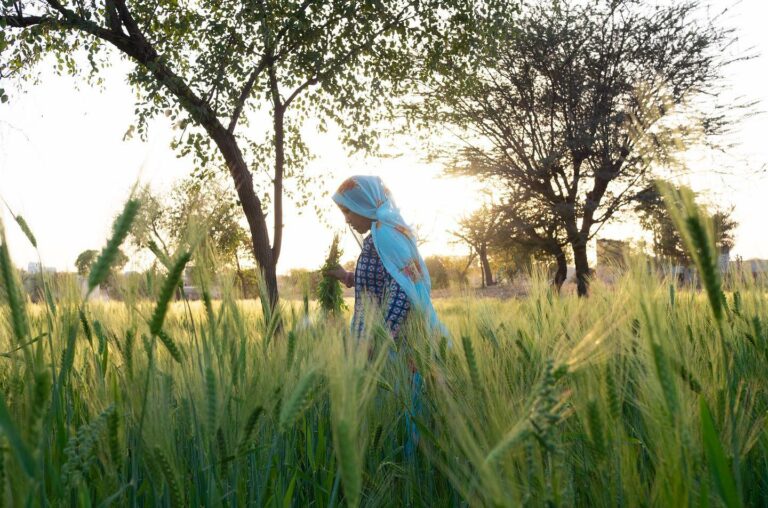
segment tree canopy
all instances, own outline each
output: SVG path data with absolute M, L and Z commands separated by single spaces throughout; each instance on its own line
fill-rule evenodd
M 498 208 L 487 203 L 459 221 L 459 227 L 452 234 L 471 248 L 471 255 L 478 255 L 482 272 L 482 287 L 491 286 L 495 283 L 489 259 L 490 253 L 494 245 L 494 240 L 496 236 L 500 215 Z
M 445 57 L 439 75 L 431 81 L 419 114 L 434 122 L 446 122 L 461 128 L 463 144 L 450 169 L 452 173 L 480 177 L 508 196 L 504 201 L 515 204 L 509 216 L 520 236 L 552 247 L 555 256 L 559 245 L 570 244 L 576 266 L 579 294 L 586 295 L 590 270 L 586 252 L 588 242 L 605 223 L 629 208 L 634 194 L 660 172 L 674 171 L 677 153 L 696 142 L 715 143 L 731 121 L 719 108 L 699 109 L 695 98 L 716 91 L 725 61 L 721 53 L 732 39 L 729 31 L 704 18 L 697 2 L 689 0 L 651 7 L 635 0 L 592 2 L 539 0 L 525 6 L 512 24 L 507 25 L 498 43 L 481 48 L 472 66 Z
M 103 70 L 116 58 L 128 58 L 134 65 L 126 79 L 137 92 L 135 133 L 146 138 L 149 119 L 165 114 L 179 133 L 174 144 L 180 155 L 193 155 L 199 173 L 225 167 L 232 179 L 250 231 L 253 253 L 264 273 L 274 302 L 278 298 L 275 271 L 282 244 L 284 180 L 293 180 L 299 203 L 310 198 L 308 180 L 303 170 L 310 154 L 300 131 L 309 118 L 321 132 L 331 123 L 339 126 L 345 143 L 353 149 L 375 148 L 378 129 L 370 128 L 412 81 L 406 78 L 418 68 L 413 59 L 424 59 L 448 46 L 467 52 L 466 35 L 486 20 L 500 19 L 510 9 L 507 2 L 475 2 L 435 0 L 338 0 L 154 1 L 108 0 L 99 3 L 59 0 L 32 2 L 9 0 L 0 5 L 0 56 L 2 76 L 34 80 L 41 62 L 51 62 L 57 72 L 81 76 L 89 83 L 98 84 Z M 266 221 L 266 207 L 271 206 L 271 234 Z M 259 134 L 246 136 L 243 126 L 248 124 Z
M 143 205 L 133 225 L 130 237 L 131 243 L 138 248 L 149 248 L 161 259 L 170 258 L 193 237 L 210 245 L 215 253 L 217 265 L 237 268 L 239 272 L 241 260 L 252 259 L 248 249 L 249 235 L 241 223 L 239 210 L 233 193 L 220 178 L 207 177 L 203 181 L 195 177 L 189 177 L 178 182 L 167 192 L 162 194 L 156 193 L 145 187 L 140 190 L 139 195 Z
M 654 255 L 659 258 L 679 264 L 690 264 L 691 260 L 685 246 L 682 238 L 671 216 L 667 207 L 672 205 L 665 203 L 656 183 L 643 189 L 636 194 L 633 210 L 637 215 L 641 226 L 652 235 L 651 245 Z M 734 247 L 734 232 L 738 224 L 732 215 L 733 207 L 715 207 L 709 206 L 707 212 L 712 223 L 715 241 L 721 252 L 728 252 Z

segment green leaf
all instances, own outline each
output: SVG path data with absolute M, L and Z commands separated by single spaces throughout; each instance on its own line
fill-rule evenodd
M 703 441 L 708 463 L 715 478 L 718 490 L 726 506 L 730 508 L 735 508 L 741 506 L 735 482 L 724 451 L 719 439 L 710 410 L 703 397 L 700 401 L 700 410 L 702 434 Z

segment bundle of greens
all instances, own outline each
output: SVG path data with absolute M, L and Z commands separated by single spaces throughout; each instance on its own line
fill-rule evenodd
M 327 257 L 321 271 L 322 278 L 317 289 L 317 297 L 322 311 L 328 314 L 336 315 L 346 308 L 343 298 L 342 289 L 340 282 L 329 274 L 330 271 L 339 267 L 340 256 L 344 253 L 338 248 L 339 239 L 338 234 L 335 234 Z

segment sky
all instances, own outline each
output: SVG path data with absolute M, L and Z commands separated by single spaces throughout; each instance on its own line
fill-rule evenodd
M 122 139 L 134 119 L 134 95 L 124 81 L 125 64 L 106 71 L 104 89 L 91 89 L 74 78 L 44 74 L 39 85 L 26 84 L 22 93 L 6 88 L 11 100 L 0 106 L 0 194 L 16 214 L 22 215 L 36 236 L 43 264 L 60 270 L 74 270 L 74 259 L 85 249 L 101 249 L 109 235 L 111 225 L 137 179 L 162 192 L 193 169 L 190 160 L 178 159 L 169 146 L 173 134 L 169 120 L 161 117 L 151 124 L 148 142 Z M 426 162 L 418 147 L 396 158 L 379 159 L 348 155 L 332 134 L 310 134 L 308 142 L 316 157 L 307 170 L 326 176 L 317 194 L 332 193 L 342 180 L 354 174 L 378 174 L 391 189 L 406 221 L 417 226 L 425 241 L 420 249 L 424 256 L 435 254 L 467 255 L 467 247 L 454 243 L 450 234 L 459 219 L 481 204 L 481 185 L 468 179 L 442 178 L 440 165 Z M 698 190 L 708 191 L 710 201 L 735 205 L 735 216 L 739 223 L 733 256 L 768 258 L 765 219 L 768 214 L 768 142 L 768 116 L 762 113 L 742 121 L 734 135 L 738 146 L 726 154 L 697 153 L 693 159 L 696 172 L 686 181 Z M 763 24 L 768 17 L 768 1 L 746 0 L 739 2 L 713 2 L 714 10 L 733 4 L 725 20 L 737 30 L 739 41 L 731 50 L 735 56 L 749 51 L 758 57 L 729 67 L 727 77 L 732 94 L 760 101 L 759 110 L 768 110 L 768 35 Z M 346 231 L 343 218 L 327 196 L 316 201 L 326 213 L 319 219 L 311 206 L 299 211 L 291 202 L 286 203 L 284 238 L 278 273 L 285 273 L 292 268 L 320 268 L 335 231 Z M 3 206 L 2 215 L 13 260 L 20 268 L 37 259 L 37 255 Z M 607 226 L 599 233 L 602 238 L 622 238 L 637 232 L 626 225 Z M 355 259 L 358 248 L 350 233 L 342 234 L 343 260 Z M 133 256 L 126 269 L 141 269 L 139 258 Z M 720 176 L 722 168 L 730 168 L 730 175 Z

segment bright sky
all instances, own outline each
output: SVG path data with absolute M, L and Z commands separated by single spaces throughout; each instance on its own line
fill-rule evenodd
M 76 89 L 77 80 L 45 74 L 39 85 L 26 85 L 24 94 L 10 92 L 11 101 L 0 106 L 0 195 L 26 220 L 36 235 L 44 265 L 74 271 L 74 259 L 86 248 L 100 249 L 108 236 L 114 215 L 119 211 L 137 177 L 161 190 L 190 173 L 191 162 L 177 159 L 169 147 L 171 136 L 170 123 L 163 117 L 152 123 L 149 143 L 121 140 L 127 128 L 133 121 L 134 97 L 123 79 L 124 66 L 114 66 L 107 75 L 104 90 Z M 466 254 L 467 248 L 449 243 L 458 218 L 480 205 L 479 185 L 469 181 L 439 178 L 441 167 L 421 161 L 423 154 L 415 153 L 392 159 L 349 158 L 339 143 L 330 135 L 317 135 L 308 140 L 316 155 L 309 171 L 327 175 L 325 191 L 332 192 L 345 177 L 355 174 L 380 174 L 392 191 L 406 221 L 417 225 L 427 241 L 421 248 L 422 254 Z M 755 171 L 768 163 L 768 115 L 758 115 L 743 122 L 735 137 L 741 145 L 726 155 L 702 157 L 701 168 L 691 182 L 696 189 L 710 189 L 718 201 L 735 204 L 738 222 L 735 256 L 768 258 L 765 218 L 768 214 L 768 172 L 746 179 L 740 176 L 720 177 L 709 171 L 726 165 Z M 728 74 L 735 94 L 761 100 L 760 110 L 768 110 L 768 39 L 763 22 L 768 18 L 768 4 L 761 0 L 745 0 L 734 6 L 727 19 L 738 30 L 740 41 L 733 50 L 736 54 L 752 49 L 761 56 L 732 66 Z M 318 268 L 322 263 L 335 230 L 345 230 L 343 218 L 325 197 L 326 221 L 319 220 L 310 206 L 301 215 L 290 202 L 286 206 L 284 241 L 278 274 L 295 267 Z M 1 210 L 14 262 L 24 268 L 37 257 L 5 208 Z M 344 234 L 345 260 L 354 258 L 358 249 L 350 234 Z M 601 236 L 616 238 L 626 236 L 631 229 L 617 226 L 605 228 Z M 718 1 L 715 6 L 733 3 Z

